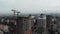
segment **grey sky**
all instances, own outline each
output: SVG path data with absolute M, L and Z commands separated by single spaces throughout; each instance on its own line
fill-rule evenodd
M 56 13 L 56 10 L 58 14 L 60 10 L 60 0 L 0 0 L 0 13 L 4 14 L 3 13 L 7 13 L 8 14 L 13 12 L 11 12 L 11 9 L 14 9 L 15 8 L 16 10 L 21 11 L 21 13 L 40 13 L 42 10 L 43 12 L 46 11 L 48 13 L 50 12 L 51 13 L 51 12 L 55 12 Z M 49 10 L 48 12 L 47 10 Z M 51 9 L 52 11 L 50 11 Z M 54 10 L 54 11 L 53 11 Z M 58 10 L 58 11 L 57 10 Z

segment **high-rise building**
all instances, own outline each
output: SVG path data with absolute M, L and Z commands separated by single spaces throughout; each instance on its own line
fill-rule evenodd
M 17 22 L 17 30 L 18 28 L 17 34 L 31 34 L 32 30 L 31 32 L 31 18 L 29 17 L 18 17 Z
M 35 33 L 40 34 L 43 34 L 44 33 L 45 34 L 46 30 L 46 15 L 42 14 L 40 16 L 36 17 L 36 22 L 34 23 L 33 30 L 33 34 Z M 43 33 L 42 33 L 42 32 L 43 32 Z

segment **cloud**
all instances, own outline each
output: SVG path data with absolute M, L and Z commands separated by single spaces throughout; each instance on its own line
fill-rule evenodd
M 24 13 L 28 12 L 32 13 L 30 12 L 36 13 L 37 10 L 38 12 L 42 10 L 58 10 L 60 9 L 60 0 L 0 0 L 0 13 L 2 10 L 2 14 L 4 12 L 8 12 L 9 14 L 8 10 L 9 11 L 14 8 L 22 12 L 23 13 L 24 11 Z M 2 8 L 2 9 L 1 10 L 1 8 Z M 51 12 L 52 12 L 53 11 L 51 11 Z

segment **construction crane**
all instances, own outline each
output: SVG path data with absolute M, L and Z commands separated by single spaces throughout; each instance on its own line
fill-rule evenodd
M 19 13 L 21 12 L 17 12 L 17 16 L 19 16 Z
M 16 10 L 12 9 L 11 12 L 12 10 L 14 14 L 14 18 L 15 16 Z
M 16 16 L 15 16 L 17 12 L 17 17 L 18 17 L 20 12 L 17 10 L 13 9 L 10 11 L 13 11 L 14 15 L 14 19 Z

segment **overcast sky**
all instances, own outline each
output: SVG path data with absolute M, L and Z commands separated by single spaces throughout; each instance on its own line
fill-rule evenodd
M 0 0 L 0 13 L 4 14 L 3 13 L 7 13 L 7 14 L 12 13 L 11 9 L 14 9 L 14 8 L 22 13 L 39 13 L 43 11 L 43 12 L 46 12 L 49 13 L 49 12 L 52 13 L 53 12 L 53 13 L 56 13 L 56 10 L 58 14 L 60 9 L 60 0 Z M 46 11 L 49 10 L 49 11 Z M 57 10 L 58 10 L 58 11 Z

